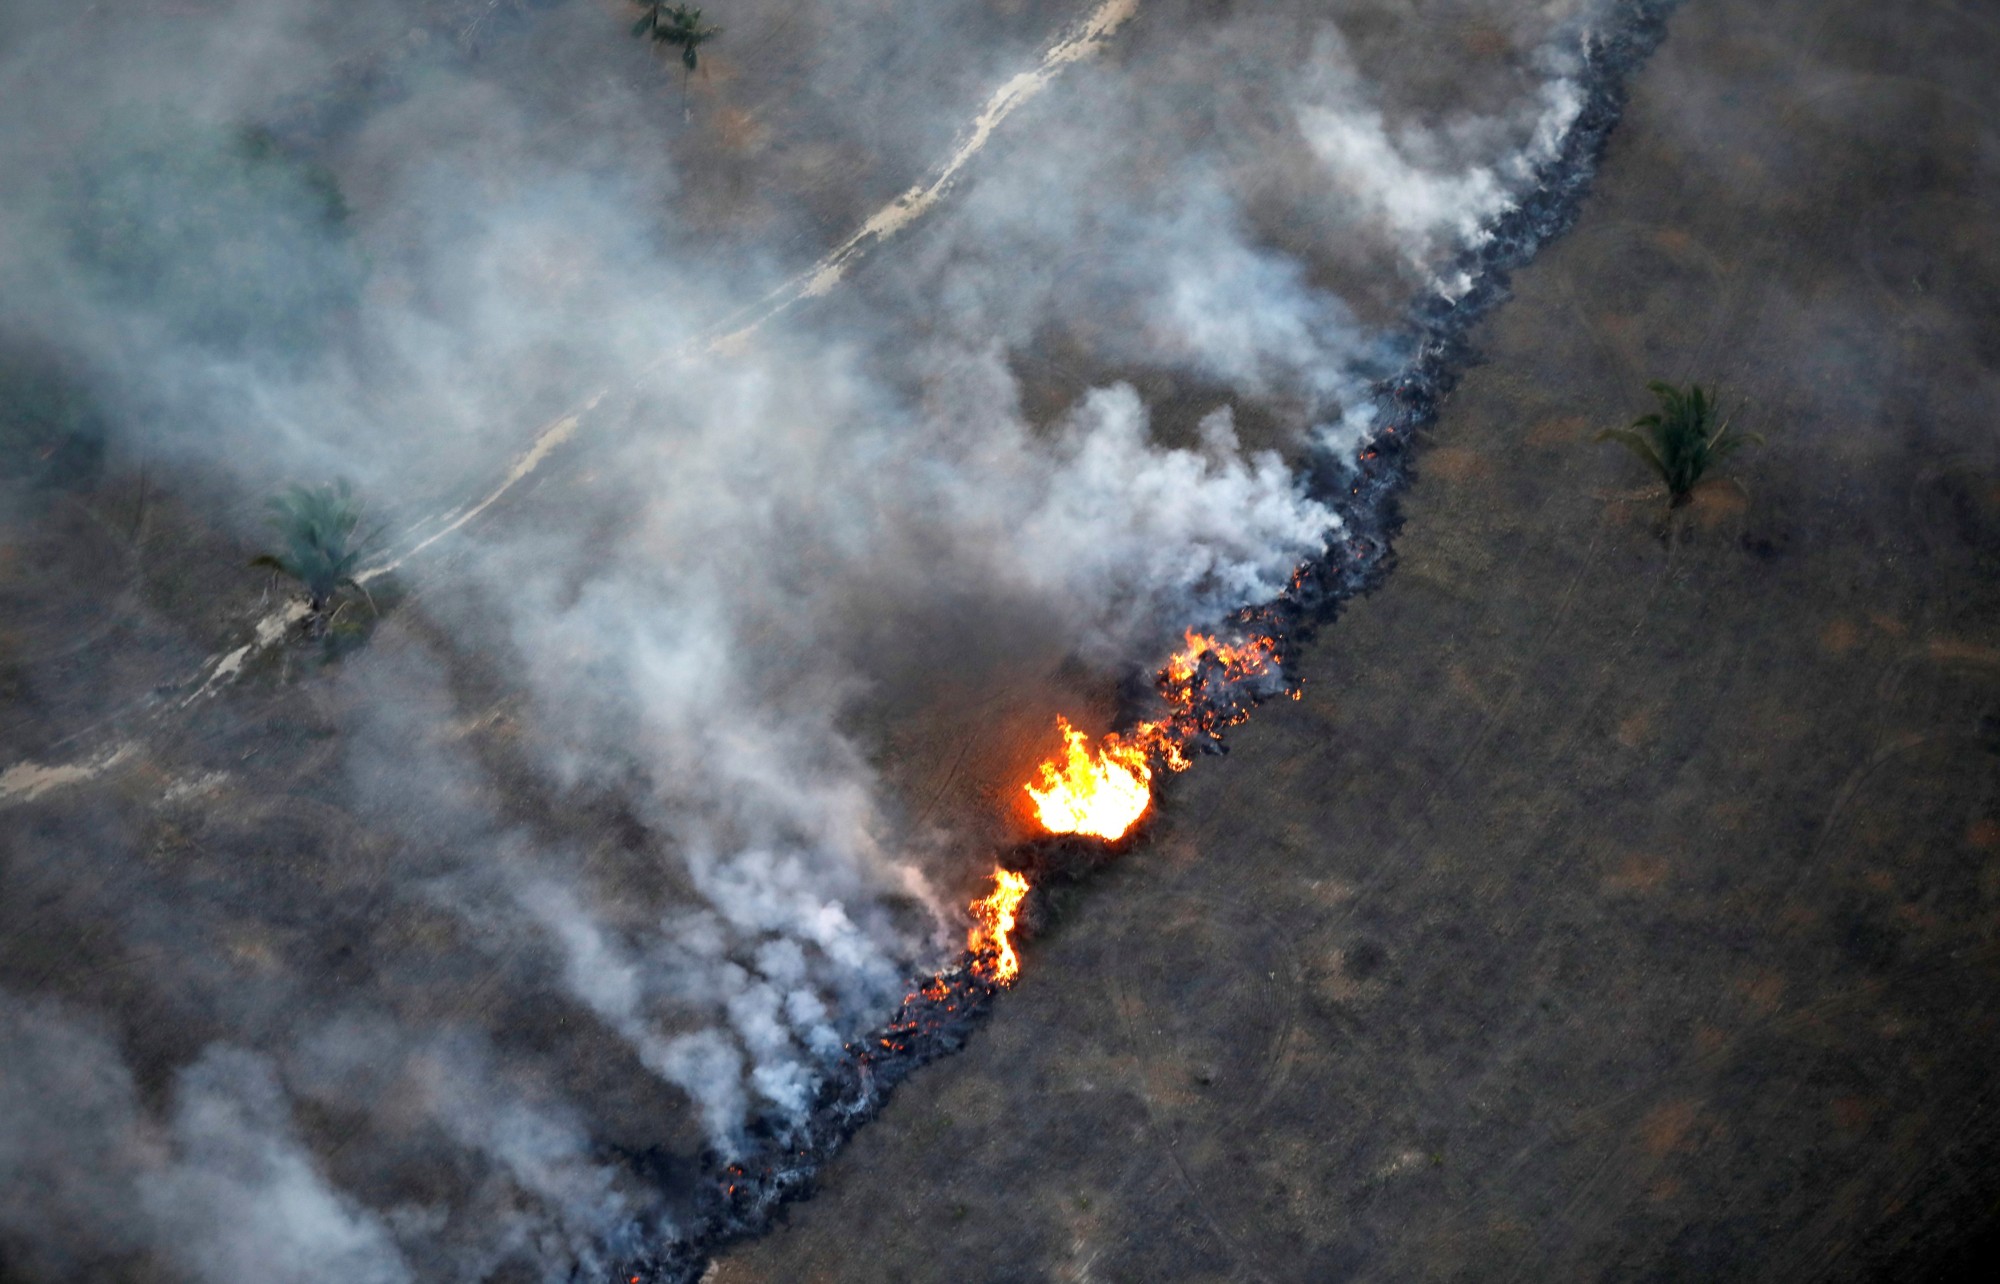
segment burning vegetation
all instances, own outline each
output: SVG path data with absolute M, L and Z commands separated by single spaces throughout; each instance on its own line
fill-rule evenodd
M 1018 911 L 1030 888 L 1026 876 L 1014 871 L 998 868 L 994 874 L 995 890 L 969 907 L 975 922 L 968 936 L 968 951 L 973 957 L 972 971 L 984 978 L 1002 985 L 1010 984 L 1019 973 L 1019 959 L 1010 937 L 1018 922 Z
M 1276 640 L 1264 635 L 1231 644 L 1188 630 L 1184 646 L 1157 675 L 1156 686 L 1168 709 L 1161 717 L 1106 736 L 1095 753 L 1088 748 L 1088 737 L 1059 716 L 1056 725 L 1065 745 L 1060 755 L 1040 764 L 1034 781 L 1025 786 L 1041 827 L 1050 834 L 1076 834 L 1119 841 L 1149 809 L 1155 764 L 1177 773 L 1192 764 L 1188 751 L 1220 748 L 1219 731 L 1246 719 L 1257 700 L 1268 697 L 1278 679 Z
M 1111 845 L 1124 840 L 1152 808 L 1155 773 L 1187 770 L 1195 753 L 1221 751 L 1221 731 L 1248 718 L 1257 703 L 1282 691 L 1295 697 L 1299 693 L 1282 678 L 1276 634 L 1253 631 L 1233 642 L 1187 630 L 1183 645 L 1155 675 L 1154 689 L 1164 710 L 1126 730 L 1108 733 L 1093 750 L 1089 736 L 1058 716 L 1059 752 L 1041 763 L 1025 787 L 1039 827 L 1050 839 L 1075 838 Z M 988 982 L 1006 987 L 1019 975 L 1020 963 L 1012 936 L 1032 885 L 1027 873 L 1003 867 L 994 872 L 994 891 L 969 906 L 974 923 L 967 940 L 971 971 Z
M 1183 647 L 1154 674 L 1152 716 L 1104 737 L 1096 747 L 1064 718 L 1057 721 L 1062 747 L 1038 768 L 1027 788 L 1043 833 L 1008 852 L 993 873 L 990 892 L 968 905 L 971 921 L 964 955 L 913 986 L 889 1021 L 849 1043 L 829 1065 L 803 1118 L 767 1116 L 748 1127 L 736 1154 L 708 1156 L 718 1181 L 701 1195 L 693 1216 L 708 1231 L 702 1239 L 679 1241 L 632 1262 L 644 1282 L 694 1280 L 714 1246 L 765 1227 L 777 1206 L 808 1191 L 817 1168 L 913 1071 L 964 1046 L 979 1018 L 1020 975 L 1019 934 L 1036 921 L 1035 892 L 1085 875 L 1125 849 L 1151 808 L 1156 777 L 1186 769 L 1198 754 L 1221 752 L 1220 732 L 1247 719 L 1258 704 L 1281 693 L 1297 695 L 1281 674 L 1281 644 L 1307 635 L 1313 611 L 1351 594 L 1379 566 L 1386 544 L 1363 540 L 1338 567 L 1326 561 L 1301 570 L 1280 602 L 1239 612 L 1227 630 L 1236 640 L 1188 632 Z
M 1112 841 L 1120 840 L 1150 807 L 1152 772 L 1145 749 L 1114 733 L 1093 753 L 1089 748 L 1089 738 L 1060 716 L 1056 723 L 1065 745 L 1060 755 L 1039 765 L 1035 781 L 1025 786 L 1043 830 L 1055 834 L 1080 834 Z
M 963 1048 L 977 1020 L 1020 972 L 1015 934 L 1031 909 L 1035 890 L 1051 877 L 1073 877 L 1115 852 L 1151 809 L 1154 770 L 1184 770 L 1196 753 L 1221 751 L 1220 732 L 1245 720 L 1259 703 L 1282 692 L 1297 697 L 1281 675 L 1280 660 L 1348 601 L 1378 583 L 1391 564 L 1390 540 L 1400 523 L 1393 498 L 1407 477 L 1408 446 L 1456 382 L 1466 353 L 1464 333 L 1504 296 L 1506 274 L 1567 225 L 1622 102 L 1622 76 L 1657 38 L 1662 9 L 1648 5 L 1630 27 L 1590 50 L 1582 81 L 1589 104 L 1530 197 L 1498 219 L 1487 238 L 1463 252 L 1455 266 L 1473 286 L 1460 294 L 1422 299 L 1411 320 L 1424 339 L 1408 369 L 1375 388 L 1383 420 L 1380 432 L 1351 468 L 1329 464 L 1310 473 L 1313 485 L 1335 505 L 1342 524 L 1323 556 L 1301 567 L 1278 599 L 1240 611 L 1228 624 L 1235 641 L 1195 634 L 1154 676 L 1162 711 L 1090 750 L 1088 738 L 1059 720 L 1060 748 L 1026 787 L 1045 834 L 1011 853 L 995 872 L 993 892 L 974 903 L 966 956 L 914 988 L 887 1024 L 846 1046 L 830 1065 L 803 1120 L 765 1120 L 749 1128 L 740 1154 L 710 1158 L 710 1169 L 724 1174 L 691 1212 L 700 1233 L 663 1244 L 633 1260 L 643 1284 L 694 1281 L 720 1246 L 763 1230 L 783 1202 L 810 1191 L 815 1170 L 918 1068 Z M 1066 823 L 1081 790 L 1077 769 L 1093 782 L 1107 764 L 1116 764 L 1144 785 L 1140 805 L 1107 838 Z M 1042 797 L 1062 804 L 1043 815 Z
M 689 1212 L 698 1233 L 669 1241 L 632 1260 L 643 1284 L 692 1284 L 720 1246 L 764 1230 L 782 1203 L 810 1192 L 815 1172 L 912 1072 L 964 1047 L 977 1021 L 1021 972 L 1017 933 L 1037 920 L 1036 894 L 1055 882 L 1077 879 L 1124 849 L 1152 808 L 1156 773 L 1185 771 L 1197 754 L 1222 752 L 1222 733 L 1279 693 L 1298 698 L 1280 663 L 1351 600 L 1379 583 L 1392 564 L 1391 540 L 1400 524 L 1395 498 L 1407 478 L 1411 439 L 1433 420 L 1467 362 L 1469 329 L 1507 295 L 1508 274 L 1569 225 L 1623 102 L 1623 76 L 1657 44 L 1671 0 L 1632 0 L 1621 24 L 1587 47 L 1575 80 L 1585 104 L 1557 150 L 1540 164 L 1532 187 L 1438 276 L 1467 282 L 1465 289 L 1425 295 L 1412 307 L 1408 331 L 1418 339 L 1407 367 L 1372 388 L 1380 426 L 1371 443 L 1351 463 L 1326 455 L 1307 466 L 1307 481 L 1339 518 L 1323 554 L 1302 565 L 1276 599 L 1236 612 L 1217 636 L 1187 633 L 1184 646 L 1154 674 L 1155 712 L 1091 746 L 1089 737 L 1059 717 L 1060 746 L 1024 786 L 1042 833 L 1003 856 L 988 894 L 968 906 L 972 922 L 964 956 L 912 988 L 889 1021 L 832 1058 L 803 1117 L 767 1117 L 752 1124 L 735 1154 L 708 1156 L 707 1168 L 722 1175 Z

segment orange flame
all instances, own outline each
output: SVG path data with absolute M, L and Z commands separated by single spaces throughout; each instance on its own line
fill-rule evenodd
M 1272 673 L 1278 662 L 1277 642 L 1269 636 L 1254 636 L 1240 643 L 1229 643 L 1189 630 L 1184 633 L 1184 649 L 1172 656 L 1158 674 L 1158 687 L 1171 711 L 1160 720 L 1141 723 L 1116 738 L 1137 747 L 1142 753 L 1163 763 L 1172 772 L 1184 771 L 1192 764 L 1187 752 L 1190 739 L 1204 733 L 1211 735 L 1248 717 L 1247 709 L 1197 712 L 1198 687 L 1206 664 L 1235 683 Z
M 1194 677 L 1204 656 L 1209 656 L 1228 669 L 1246 675 L 1264 672 L 1277 660 L 1276 640 L 1265 636 L 1256 636 L 1244 642 L 1231 644 L 1188 630 L 1184 633 L 1185 649 L 1171 657 L 1162 673 L 1162 679 L 1171 686 L 1183 684 Z
M 1043 827 L 1053 834 L 1083 834 L 1110 840 L 1119 839 L 1144 813 L 1151 802 L 1151 772 L 1145 748 L 1114 734 L 1107 737 L 1094 755 L 1088 748 L 1088 737 L 1058 716 L 1058 729 L 1066 744 L 1060 761 L 1046 761 L 1039 766 L 1036 781 L 1025 786 Z
M 1011 934 L 1016 925 L 1019 906 L 1029 890 L 1028 880 L 1022 874 L 1004 869 L 995 869 L 995 889 L 985 897 L 972 903 L 969 908 L 975 922 L 968 935 L 968 949 L 974 956 L 973 971 L 982 977 L 1002 985 L 1012 984 L 1020 969 L 1019 959 L 1011 940 Z
M 1140 723 L 1127 732 L 1108 734 L 1094 754 L 1088 749 L 1088 738 L 1059 716 L 1058 729 L 1065 742 L 1061 757 L 1040 764 L 1035 781 L 1026 786 L 1043 829 L 1056 834 L 1083 834 L 1114 841 L 1123 836 L 1150 806 L 1152 766 L 1156 762 L 1177 773 L 1190 767 L 1189 741 L 1196 736 L 1209 735 L 1248 716 L 1247 710 L 1198 711 L 1197 698 L 1204 673 L 1220 672 L 1233 682 L 1270 674 L 1277 664 L 1277 642 L 1272 638 L 1258 635 L 1234 644 L 1188 630 L 1184 633 L 1185 648 L 1171 657 L 1158 675 L 1158 688 L 1170 707 L 1165 718 Z
M 1157 686 L 1169 709 L 1161 718 L 1106 735 L 1093 753 L 1087 735 L 1059 716 L 1056 724 L 1064 745 L 1061 754 L 1040 764 L 1034 781 L 1025 786 L 1043 829 L 1054 834 L 1081 834 L 1114 841 L 1124 836 L 1150 807 L 1154 764 L 1178 773 L 1190 766 L 1189 746 L 1197 741 L 1212 743 L 1220 731 L 1249 717 L 1249 703 L 1204 699 L 1204 684 L 1218 675 L 1227 684 L 1273 675 L 1278 665 L 1278 641 L 1265 635 L 1230 644 L 1188 629 L 1184 647 L 1159 671 Z M 1024 875 L 1002 869 L 995 871 L 995 891 L 970 906 L 974 921 L 968 940 L 975 974 L 999 984 L 1012 984 L 1021 967 L 1011 940 L 1019 906 L 1030 887 Z

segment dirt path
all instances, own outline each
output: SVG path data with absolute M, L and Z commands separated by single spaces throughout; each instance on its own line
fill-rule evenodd
M 687 361 L 736 348 L 800 302 L 826 295 L 865 257 L 931 213 L 943 201 L 1010 115 L 1045 92 L 1068 68 L 1097 54 L 1139 10 L 1141 0 L 1105 0 L 1048 48 L 1035 68 L 1010 78 L 990 96 L 942 167 L 932 177 L 909 188 L 864 222 L 861 228 L 810 267 L 687 345 L 665 354 L 633 375 L 635 387 Z M 168 702 L 155 702 L 140 726 L 66 763 L 17 762 L 0 771 L 0 808 L 93 780 L 132 757 L 151 727 L 228 687 L 258 654 L 280 643 L 304 614 L 303 603 L 289 600 L 255 620 L 244 643 L 206 658 L 177 686 L 188 694 Z M 399 570 L 443 540 L 477 521 L 539 470 L 552 455 L 589 429 L 592 415 L 615 390 L 606 387 L 590 395 L 571 410 L 542 426 L 491 489 L 463 507 L 418 522 L 403 547 L 357 576 L 364 585 Z

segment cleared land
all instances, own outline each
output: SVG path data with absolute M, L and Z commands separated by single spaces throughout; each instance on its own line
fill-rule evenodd
M 1999 27 L 1979 6 L 1689 2 L 1645 73 L 1580 226 L 1520 277 L 1421 467 L 1394 576 L 1306 658 L 1304 704 L 1271 709 L 1174 789 L 1158 838 L 1089 892 L 965 1056 L 922 1075 L 842 1157 L 788 1228 L 724 1261 L 716 1280 L 1923 1279 L 1993 1218 L 2000 1147 L 1991 1073 L 2000 1039 L 2000 459 L 1993 432 L 2000 268 L 1989 216 L 2000 196 Z M 1632 416 L 1650 377 L 1722 381 L 1771 444 L 1739 465 L 1750 495 L 1711 491 L 1664 548 L 1631 460 L 1588 435 Z
M 780 1232 L 725 1259 L 715 1280 L 998 1280 L 1898 1278 L 1956 1251 L 2000 1200 L 1989 1072 L 2000 1049 L 2000 452 L 1993 435 L 2000 265 L 1989 212 L 2000 205 L 2000 26 L 1976 5 L 1689 1 L 1637 92 L 1580 226 L 1524 273 L 1422 461 L 1394 576 L 1305 657 L 1306 694 L 1235 733 L 1233 754 L 1174 781 L 1153 840 L 1072 902 L 968 1053 L 910 1082 Z M 300 651 L 272 653 L 225 696 L 167 720 L 98 779 L 0 812 L 0 985 L 103 1015 L 151 1107 L 210 1042 L 283 1043 L 364 997 L 416 1028 L 480 1031 L 529 1097 L 589 1102 L 595 1138 L 681 1182 L 702 1140 L 685 1101 L 551 985 L 545 946 L 496 949 L 452 911 L 397 893 L 512 828 L 572 854 L 565 874 L 615 893 L 634 930 L 691 893 L 614 789 L 550 790 L 534 710 L 452 595 L 448 561 L 345 664 L 309 673 Z M 125 466 L 11 512 L 1 559 L 6 758 L 66 764 L 205 655 L 239 644 L 257 592 L 235 514 Z M 849 97 L 799 93 L 825 32 L 781 24 L 762 43 L 720 47 L 693 91 L 702 128 L 678 140 L 698 236 L 794 236 L 808 262 L 943 154 L 966 113 L 911 110 L 938 97 L 971 109 L 1076 6 L 994 4 L 995 41 L 944 94 L 857 60 Z M 1109 676 L 1067 665 L 1017 619 L 1004 630 L 939 612 L 902 639 L 922 680 L 871 729 L 885 774 L 931 818 L 997 847 L 1019 832 L 1008 807 L 1056 709 L 1109 711 Z M 1650 377 L 1720 381 L 1770 443 L 1737 465 L 1749 494 L 1710 490 L 1665 541 L 1633 461 L 1589 436 L 1638 412 Z M 424 1065 L 416 1055 L 382 1082 L 301 1106 L 297 1130 L 336 1182 L 370 1200 L 449 1201 L 470 1182 L 419 1135 Z M 1509 39 L 1447 3 L 1410 20 L 1391 4 L 1356 6 L 1356 55 L 1399 101 L 1457 100 L 1443 72 Z M 1215 393 L 1090 353 L 1084 336 L 1050 333 L 1019 355 L 1030 414 L 1052 414 L 1091 382 L 1130 375 L 1183 436 Z M 567 105 L 590 33 L 520 16 L 485 56 L 531 71 L 550 105 Z M 587 449 L 563 455 L 495 521 L 557 528 L 603 480 Z M 1215 79 L 1173 11 L 1132 31 L 1130 59 L 1161 58 L 1166 86 Z M 344 68 L 302 95 L 300 134 L 333 129 L 312 106 L 365 98 L 419 56 L 396 45 L 390 71 Z M 554 152 L 616 124 L 586 102 L 537 143 Z M 1378 279 L 1337 245 L 1312 267 L 1329 281 Z M 829 315 L 897 288 L 863 270 Z M 669 124 L 678 85 L 633 53 Z M 831 128 L 828 102 L 881 127 L 872 138 Z M 404 775 L 436 762 L 441 786 L 399 794 Z M 967 881 L 984 871 L 958 847 L 938 858 Z M 147 1279 L 134 1260 L 106 1257 L 105 1277 Z M 1356 301 L 1371 316 L 1397 303 L 1401 287 Z M 1276 432 L 1246 409 L 1246 440 Z

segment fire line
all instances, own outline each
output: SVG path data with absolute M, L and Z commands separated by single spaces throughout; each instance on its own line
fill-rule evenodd
M 1041 830 L 1050 835 L 1077 835 L 1117 843 L 1150 811 L 1155 768 L 1177 773 L 1191 765 L 1190 749 L 1219 747 L 1220 731 L 1243 721 L 1278 676 L 1277 641 L 1265 634 L 1230 643 L 1188 630 L 1182 647 L 1157 674 L 1155 686 L 1168 707 L 1162 716 L 1105 736 L 1093 750 L 1089 736 L 1058 715 L 1059 753 L 1041 763 L 1025 787 Z M 999 867 L 994 873 L 994 890 L 968 907 L 974 922 L 967 939 L 976 976 L 999 986 L 1011 985 L 1020 972 L 1020 960 L 1012 939 L 1020 905 L 1032 888 L 1025 874 Z
M 1019 974 L 1019 958 L 1010 938 L 1016 924 L 1018 908 L 1030 889 L 1025 875 L 999 868 L 994 874 L 995 890 L 970 906 L 975 921 L 969 936 L 968 947 L 974 957 L 973 970 L 984 979 L 1003 985 L 1010 985 Z

